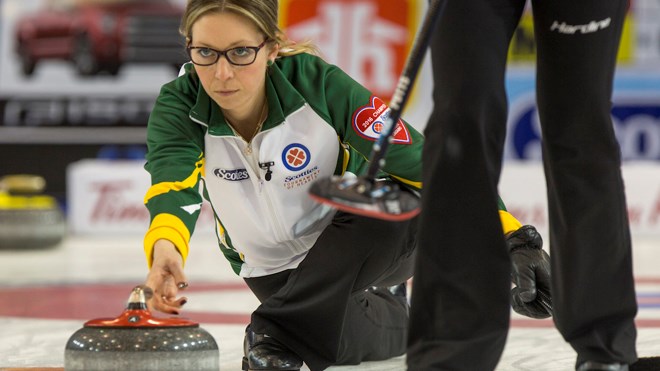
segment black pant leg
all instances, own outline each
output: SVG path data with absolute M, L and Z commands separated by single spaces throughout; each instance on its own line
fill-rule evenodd
M 537 97 L 543 136 L 543 151 L 548 193 L 550 228 L 550 242 L 553 276 L 552 285 L 555 323 L 563 336 L 578 353 L 578 363 L 587 360 L 633 362 L 636 358 L 635 344 L 636 334 L 634 320 L 637 310 L 632 269 L 631 245 L 621 170 L 620 150 L 614 134 L 610 113 L 613 77 L 618 46 L 627 4 L 625 0 L 602 1 L 598 0 L 558 0 L 554 1 L 534 1 L 533 9 L 538 50 Z
M 289 269 L 284 271 L 266 276 L 259 277 L 245 278 L 244 280 L 252 292 L 258 299 L 262 303 L 279 291 L 286 283 L 293 269 Z
M 343 365 L 358 364 L 365 361 L 383 360 L 404 354 L 406 350 L 409 324 L 408 307 L 407 300 L 393 296 L 385 287 L 392 285 L 375 282 L 374 285 L 383 288 L 372 291 L 361 289 L 353 293 L 346 308 L 342 332 L 337 359 L 334 364 Z M 410 255 L 406 259 L 402 260 L 398 270 L 389 277 L 388 281 L 402 283 L 411 277 L 414 264 L 414 255 Z
M 524 1 L 508 0 L 447 0 L 431 45 L 434 82 L 434 109 L 425 130 L 426 139 L 423 156 L 423 206 L 420 223 L 420 237 L 412 294 L 411 323 L 407 363 L 410 370 L 492 370 L 498 362 L 506 340 L 509 324 L 510 261 L 504 245 L 502 229 L 497 210 L 497 189 L 506 128 L 507 106 L 504 81 L 508 45 L 524 7 Z
M 262 302 L 252 315 L 252 326 L 255 332 L 270 335 L 297 353 L 312 370 L 321 370 L 331 365 L 341 363 L 358 363 L 364 360 L 381 359 L 404 354 L 407 320 L 406 308 L 394 299 L 372 294 L 363 294 L 363 290 L 375 284 L 380 284 L 402 270 L 410 271 L 411 257 L 416 245 L 416 219 L 404 222 L 387 222 L 339 212 L 331 224 L 326 228 L 301 264 L 289 274 L 285 284 L 275 293 Z M 343 331 L 350 323 L 351 331 Z

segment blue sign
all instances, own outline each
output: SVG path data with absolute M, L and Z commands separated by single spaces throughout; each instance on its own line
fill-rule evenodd
M 660 160 L 660 70 L 653 70 L 628 68 L 618 70 L 615 75 L 612 114 L 612 119 L 617 139 L 620 145 L 623 160 Z M 509 69 L 506 83 L 507 95 L 510 102 L 507 141 L 505 149 L 506 159 L 541 160 L 541 132 L 535 100 L 535 69 L 514 69 Z
M 620 145 L 623 160 L 660 160 L 660 97 L 653 99 L 648 95 L 639 95 L 635 96 L 628 94 L 613 101 L 612 118 L 617 139 Z M 512 103 L 508 128 L 507 149 L 506 154 L 508 159 L 516 159 L 537 160 L 541 159 L 541 133 L 537 109 L 533 97 L 530 95 Z

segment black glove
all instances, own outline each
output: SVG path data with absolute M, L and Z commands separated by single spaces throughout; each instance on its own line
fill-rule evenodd
M 550 264 L 549 255 L 542 248 L 542 238 L 534 226 L 526 225 L 505 235 L 505 240 L 512 264 L 512 281 L 515 286 L 511 291 L 512 307 L 517 313 L 528 317 L 540 319 L 552 316 L 552 302 L 550 292 Z

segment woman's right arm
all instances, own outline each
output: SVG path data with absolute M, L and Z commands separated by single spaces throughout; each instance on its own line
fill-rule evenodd
M 144 202 L 150 214 L 150 225 L 144 237 L 144 250 L 150 270 L 147 283 L 156 293 L 156 301 L 152 301 L 153 308 L 171 313 L 176 312 L 175 307 L 180 307 L 181 299 L 175 302 L 176 286 L 183 277 L 183 265 L 187 257 L 189 241 L 201 209 L 202 199 L 199 190 L 199 185 L 203 172 L 203 145 L 204 131 L 202 127 L 191 120 L 188 116 L 197 91 L 188 86 L 185 75 L 163 87 L 151 113 L 147 129 L 147 160 L 145 167 L 151 177 L 151 186 L 147 192 Z

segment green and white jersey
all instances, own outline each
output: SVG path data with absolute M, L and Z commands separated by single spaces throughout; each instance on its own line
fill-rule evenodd
M 147 260 L 151 263 L 154 241 L 163 238 L 172 241 L 186 259 L 188 252 L 188 244 L 201 208 L 202 195 L 210 202 L 215 216 L 220 247 L 236 273 L 244 277 L 258 277 L 297 267 L 330 220 L 323 207 L 311 200 L 307 190 L 316 179 L 333 175 L 363 174 L 373 145 L 389 112 L 385 103 L 339 69 L 312 55 L 299 55 L 279 58 L 269 70 L 266 85 L 269 113 L 261 131 L 252 139 L 250 151 L 246 150 L 247 144 L 227 125 L 220 108 L 205 92 L 191 65 L 187 65 L 182 76 L 163 86 L 149 120 L 147 140 L 148 148 L 146 170 L 151 174 L 152 186 L 144 199 L 151 216 L 151 225 L 145 237 Z M 399 119 L 382 173 L 413 189 L 421 189 L 421 165 L 422 135 Z

